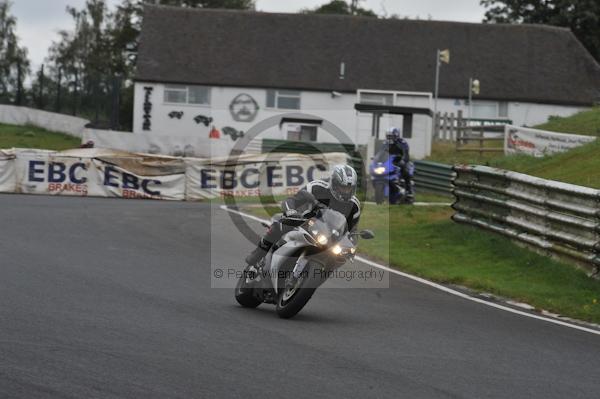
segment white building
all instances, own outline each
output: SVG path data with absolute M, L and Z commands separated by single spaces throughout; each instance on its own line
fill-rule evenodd
M 181 143 L 202 141 L 218 131 L 223 147 L 230 149 L 240 137 L 261 121 L 290 113 L 310 115 L 287 120 L 262 130 L 260 138 L 322 142 L 340 141 L 324 128 L 323 121 L 330 121 L 345 133 L 342 141 L 365 145 L 371 136 L 371 115 L 355 112 L 355 103 L 367 103 L 431 109 L 436 50 L 448 48 L 452 53 L 451 63 L 442 67 L 438 111 L 469 113 L 467 101 L 470 77 L 481 81 L 481 94 L 472 102 L 473 117 L 510 119 L 517 125 L 533 125 L 544 122 L 552 115 L 567 116 L 589 107 L 600 98 L 600 67 L 569 30 L 544 26 L 475 24 L 429 21 L 383 20 L 365 17 L 264 13 L 146 6 L 140 43 L 135 89 L 134 133 L 151 137 L 167 136 Z M 415 114 L 412 134 L 408 134 L 414 158 L 428 156 L 431 139 L 431 117 Z M 403 126 L 403 117 L 395 116 L 382 118 L 380 131 L 392 125 Z

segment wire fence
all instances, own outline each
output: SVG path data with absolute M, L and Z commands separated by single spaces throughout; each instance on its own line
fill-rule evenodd
M 68 115 L 80 117 L 91 121 L 89 127 L 104 129 L 132 131 L 133 92 L 133 85 L 129 82 L 124 82 L 120 76 L 113 76 L 98 74 L 94 77 L 86 79 L 85 83 L 77 79 L 71 80 L 65 80 L 60 72 L 55 76 L 48 76 L 42 64 L 27 88 L 23 82 L 16 85 L 14 92 L 0 98 L 0 104 L 21 106 Z

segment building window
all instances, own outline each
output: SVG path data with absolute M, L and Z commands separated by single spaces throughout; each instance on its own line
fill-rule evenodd
M 473 115 L 471 117 L 481 119 L 496 119 L 498 116 L 498 104 L 491 102 L 478 102 L 474 101 L 471 108 Z
M 172 85 L 166 85 L 164 91 L 164 103 L 182 104 L 203 105 L 210 105 L 210 88 L 203 86 L 194 86 Z
M 267 108 L 288 109 L 300 109 L 300 91 L 286 90 L 267 90 Z
M 313 142 L 317 141 L 317 132 L 318 128 L 315 126 L 302 125 L 298 126 L 289 127 L 287 134 L 287 139 L 293 141 Z
M 482 119 L 489 119 L 508 118 L 508 102 L 497 102 L 473 101 L 472 107 L 471 109 L 473 114 L 472 117 Z
M 392 106 L 394 102 L 393 93 L 377 93 L 361 92 L 359 102 L 365 104 L 388 105 Z

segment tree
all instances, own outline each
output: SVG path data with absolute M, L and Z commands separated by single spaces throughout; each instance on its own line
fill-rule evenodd
M 0 0 L 0 101 L 21 104 L 23 96 L 23 82 L 26 76 L 29 72 L 30 63 L 27 57 L 27 48 L 19 46 L 18 38 L 15 33 L 16 25 L 16 18 L 10 14 L 10 2 Z
M 499 23 L 522 23 L 545 24 L 570 28 L 575 35 L 598 61 L 600 58 L 600 2 L 596 0 L 481 0 L 481 4 L 487 8 L 484 22 Z
M 144 2 L 150 3 L 175 6 L 197 8 L 215 8 L 236 9 L 255 10 L 255 0 L 147 0 Z
M 44 94 L 34 101 L 39 104 L 55 104 L 54 110 L 70 111 L 93 120 L 96 125 L 103 127 L 110 118 L 112 128 L 130 128 L 132 121 L 133 75 L 134 77 L 138 40 L 142 23 L 144 3 L 158 4 L 185 7 L 254 9 L 254 0 L 122 0 L 113 11 L 108 10 L 105 0 L 87 0 L 82 8 L 67 7 L 66 11 L 73 19 L 74 27 L 70 30 L 61 30 L 58 39 L 53 42 L 48 52 L 46 74 L 43 84 L 44 91 L 40 90 L 40 73 L 32 79 L 32 92 Z M 119 112 L 115 112 L 115 104 L 119 105 Z M 117 119 L 120 126 L 115 126 Z
M 306 9 L 301 12 L 305 13 L 324 14 L 351 15 L 365 16 L 374 17 L 378 16 L 371 10 L 365 9 L 360 7 L 359 4 L 361 0 L 351 0 L 350 4 L 343 0 L 333 0 L 329 2 L 314 9 Z
M 73 7 L 67 7 L 67 13 L 72 16 L 75 26 L 73 31 L 63 30 L 59 32 L 59 39 L 51 45 L 47 59 L 49 65 L 48 76 L 54 84 L 47 85 L 46 95 L 50 97 L 63 98 L 69 103 L 73 112 L 84 111 L 84 115 L 97 121 L 100 113 L 108 106 L 103 100 L 112 89 L 115 70 L 115 65 L 122 65 L 122 57 L 114 52 L 109 32 L 112 25 L 112 16 L 108 11 L 105 0 L 87 0 L 83 8 L 79 10 Z M 38 82 L 33 81 L 33 86 Z

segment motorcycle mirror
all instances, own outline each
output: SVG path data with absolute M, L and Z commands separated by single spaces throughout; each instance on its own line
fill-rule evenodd
M 362 230 L 359 234 L 362 239 L 371 239 L 375 238 L 375 237 L 374 233 L 370 230 Z

